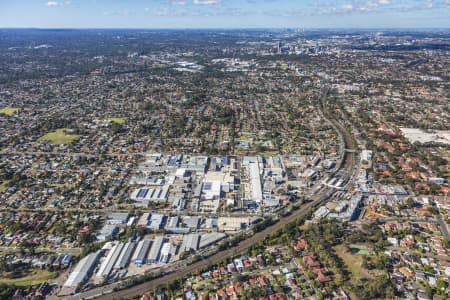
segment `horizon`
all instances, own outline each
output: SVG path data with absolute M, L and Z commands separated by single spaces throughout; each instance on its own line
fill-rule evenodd
M 226 29 L 291 29 L 295 28 L 314 29 L 444 29 L 450 28 L 448 17 L 450 13 L 450 0 L 336 0 L 332 2 L 321 0 L 290 1 L 286 0 L 141 0 L 130 1 L 110 0 L 70 0 L 50 1 L 33 0 L 13 1 L 0 0 L 0 28 L 23 29 L 33 28 L 46 29 Z
M 408 31 L 435 30 L 442 30 L 449 31 L 450 27 L 296 27 L 225 27 L 172 27 L 174 28 L 166 27 L 0 27 L 0 30 L 41 30 L 45 31 L 58 30 L 62 31 L 67 30 L 165 30 L 169 31 L 186 30 L 199 30 L 203 31 L 214 30 L 263 30 L 261 31 L 270 30 L 296 30 L 309 31 L 318 30 L 322 31 L 333 30 L 345 30 L 368 31 L 376 30 L 391 31 L 400 31 L 404 30 Z

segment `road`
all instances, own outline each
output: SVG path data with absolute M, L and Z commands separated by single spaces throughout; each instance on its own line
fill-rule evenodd
M 61 254 L 80 255 L 83 249 L 79 248 L 63 248 L 57 247 L 59 248 L 37 248 L 35 249 L 35 253 L 46 253 L 48 252 L 52 253 Z M 20 252 L 20 248 L 16 247 L 4 246 L 0 246 L 0 253 L 16 253 Z
M 0 152 L 0 155 L 7 156 L 22 155 L 20 156 L 28 155 L 41 156 L 48 155 L 52 156 L 56 156 L 79 157 L 96 158 L 105 157 L 135 157 L 133 156 L 140 157 L 145 156 L 145 153 L 140 152 L 130 153 L 101 153 L 95 154 L 91 153 L 71 152 L 56 152 L 34 151 L 12 151 L 5 149 Z
M 25 208 L 22 207 L 18 208 L 0 208 L 0 212 L 47 212 L 68 212 L 85 213 L 106 214 L 122 212 L 123 213 L 128 213 L 133 209 L 116 209 L 112 208 L 98 209 L 87 209 L 72 207 L 74 208 L 53 207 L 31 208 Z M 175 215 L 182 216 L 197 216 L 210 217 L 213 215 L 216 217 L 259 217 L 262 215 L 258 212 L 227 212 L 219 213 L 203 212 L 185 211 L 181 211 Z M 168 211 L 160 210 L 160 212 L 170 216 L 172 216 L 174 212 Z M 275 213 L 269 213 L 265 212 L 264 216 L 275 216 Z
M 445 222 L 442 218 L 440 211 L 439 212 L 437 216 L 438 223 L 440 224 L 441 228 L 441 230 L 443 234 L 448 241 L 450 241 L 450 235 L 447 224 Z
M 418 253 L 419 257 L 424 257 L 431 258 L 439 260 L 446 261 L 450 262 L 450 258 L 449 256 L 445 256 L 435 255 L 428 253 Z M 401 252 L 409 251 L 411 251 L 403 247 L 394 246 L 390 246 L 385 249 Z
M 107 295 L 101 295 L 105 287 L 92 290 L 86 293 L 79 294 L 78 299 L 92 297 L 97 294 L 99 299 L 103 300 L 116 299 L 124 299 L 139 296 L 146 292 L 173 281 L 190 276 L 208 265 L 218 264 L 226 259 L 243 253 L 256 243 L 266 238 L 271 234 L 311 212 L 317 206 L 327 201 L 336 191 L 332 188 L 324 188 L 322 193 L 311 196 L 312 201 L 303 205 L 300 209 L 293 211 L 291 215 L 282 218 L 275 224 L 261 231 L 242 241 L 234 247 L 224 250 L 202 260 L 186 266 L 183 268 L 146 282 L 121 291 L 113 292 Z M 346 151 L 342 151 L 342 158 L 338 165 L 338 170 L 345 170 L 354 177 L 356 169 L 355 153 Z M 333 126 L 338 132 L 345 147 L 341 147 L 342 150 L 352 148 L 353 140 L 348 131 L 335 120 L 332 120 Z M 322 97 L 325 97 L 328 91 L 327 89 Z M 331 114 L 328 114 L 328 118 L 331 118 Z M 111 286 L 106 287 L 110 290 Z

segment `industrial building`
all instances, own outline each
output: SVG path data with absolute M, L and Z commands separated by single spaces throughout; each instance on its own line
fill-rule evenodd
M 100 279 L 106 280 L 110 274 L 116 262 L 119 257 L 124 245 L 123 243 L 116 243 L 109 252 L 108 254 L 101 264 L 99 269 L 96 275 L 97 278 L 102 278 Z
M 126 224 L 128 220 L 129 216 L 129 213 L 113 212 L 112 212 L 108 214 L 108 217 L 107 224 L 115 225 Z
M 61 264 L 64 266 L 69 266 L 69 265 L 72 261 L 73 257 L 70 255 L 64 255 L 64 256 L 61 261 Z
M 233 231 L 244 230 L 248 228 L 254 221 L 257 217 L 251 217 L 253 218 L 247 217 L 220 217 L 219 216 L 217 225 L 219 230 L 226 231 Z
M 151 202 L 166 202 L 168 198 L 169 190 L 170 185 L 165 185 L 161 187 L 151 187 L 139 188 L 134 191 L 131 193 L 130 198 L 132 200 L 138 202 L 137 206 L 147 206 Z
M 174 216 L 170 218 L 166 227 L 168 232 L 173 233 L 180 234 L 187 233 L 191 230 L 190 229 L 189 227 L 178 227 L 180 223 L 180 217 L 178 216 Z
M 146 263 L 147 259 L 147 255 L 151 245 L 152 245 L 152 242 L 149 240 L 141 240 L 138 244 L 138 245 L 135 252 L 136 257 L 134 259 L 134 263 L 139 266 Z
M 173 228 L 178 227 L 178 225 L 180 221 L 180 217 L 178 216 L 172 216 L 174 217 L 170 217 L 169 222 L 168 220 L 167 228 Z
M 96 238 L 101 241 L 103 241 L 113 237 L 116 235 L 119 229 L 117 225 L 109 224 L 105 224 L 101 230 L 100 231 Z
M 163 244 L 160 251 L 160 255 L 159 262 L 163 264 L 167 264 L 168 263 L 170 259 L 171 245 L 169 242 L 167 242 Z
M 92 253 L 81 259 L 74 269 L 70 274 L 67 280 L 64 285 L 66 287 L 77 287 L 81 283 L 89 279 L 97 263 L 99 257 L 101 253 L 100 249 L 98 252 Z
M 144 213 L 139 219 L 137 223 L 137 226 L 140 227 L 145 227 L 147 226 L 150 215 L 150 213 Z
M 200 222 L 201 221 L 200 217 L 196 216 L 184 216 L 182 220 L 183 224 L 184 224 L 189 228 L 194 229 L 192 230 L 196 230 L 199 228 Z
M 315 219 L 321 219 L 325 217 L 329 214 L 330 211 L 324 206 L 322 206 L 314 212 L 313 215 Z
M 262 190 L 261 178 L 260 167 L 261 162 L 259 161 L 260 157 L 244 157 L 242 163 L 247 169 L 249 181 L 249 187 L 251 192 L 249 197 L 246 197 L 256 202 L 256 203 L 260 203 L 263 199 Z
M 180 247 L 180 252 L 186 252 L 197 251 L 199 248 L 200 237 L 199 234 L 189 234 L 184 236 L 183 241 Z
M 164 242 L 164 239 L 161 235 L 160 237 L 156 237 L 153 243 L 147 258 L 147 263 L 157 263 L 160 257 L 160 251 Z
M 154 230 L 159 230 L 163 228 L 164 227 L 164 223 L 166 219 L 166 216 L 161 214 L 152 214 L 147 224 L 147 228 Z
M 221 182 L 219 181 L 214 181 L 210 182 L 204 182 L 203 185 L 202 190 L 202 194 L 201 196 L 202 200 L 215 200 L 220 199 L 221 195 Z
M 200 239 L 199 246 L 200 249 L 207 247 L 225 238 L 226 236 L 226 234 L 222 233 L 209 233 L 202 235 Z
M 135 242 L 130 242 L 126 243 L 119 257 L 114 266 L 114 269 L 123 269 L 127 267 L 130 261 L 132 255 L 135 248 L 136 244 Z
M 184 168 L 186 171 L 195 172 L 199 174 L 203 174 L 205 173 L 208 162 L 208 157 L 206 156 L 192 156 L 185 158 L 185 163 L 181 164 L 179 168 Z

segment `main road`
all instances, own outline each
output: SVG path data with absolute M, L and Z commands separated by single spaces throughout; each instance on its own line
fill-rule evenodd
M 189 276 L 207 266 L 221 263 L 225 259 L 230 258 L 243 253 L 255 244 L 265 239 L 271 234 L 302 217 L 308 214 L 317 206 L 325 202 L 333 195 L 336 190 L 328 187 L 324 188 L 322 192 L 311 197 L 311 201 L 303 205 L 300 209 L 293 211 L 291 215 L 281 218 L 278 222 L 251 236 L 240 242 L 235 246 L 212 255 L 202 260 L 186 266 L 183 268 L 129 288 L 102 295 L 101 292 L 105 288 L 99 288 L 99 294 L 95 295 L 93 290 L 84 294 L 85 298 L 90 297 L 103 300 L 116 299 L 123 299 L 136 297 L 163 285 Z M 355 170 L 355 159 L 356 153 L 343 151 L 343 157 L 338 167 L 340 171 L 344 169 L 350 174 L 354 175 Z M 333 127 L 337 129 L 345 145 L 342 149 L 351 149 L 353 141 L 351 135 L 337 120 L 332 120 Z M 332 114 L 328 114 L 328 119 Z M 326 91 L 323 97 L 328 93 Z

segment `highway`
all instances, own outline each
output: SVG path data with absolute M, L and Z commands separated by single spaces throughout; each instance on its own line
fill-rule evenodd
M 243 253 L 256 243 L 266 238 L 271 234 L 311 212 L 317 206 L 324 203 L 337 191 L 333 188 L 325 187 L 322 192 L 311 197 L 311 201 L 303 205 L 300 209 L 293 211 L 291 215 L 282 218 L 276 223 L 242 241 L 234 247 L 224 250 L 204 259 L 171 272 L 160 277 L 123 290 L 110 293 L 106 295 L 101 295 L 103 290 L 111 288 L 104 287 L 79 294 L 76 298 L 86 298 L 97 297 L 96 299 L 106 300 L 113 299 L 124 299 L 139 296 L 162 285 L 190 276 L 208 265 L 218 264 L 227 259 Z M 346 145 L 341 145 L 342 153 L 342 158 L 338 165 L 338 171 L 344 170 L 353 177 L 356 170 L 356 162 L 355 157 L 357 154 L 353 152 L 344 151 L 344 149 L 350 149 L 353 143 L 353 140 L 348 131 L 335 120 L 331 121 L 328 119 L 325 120 L 332 123 L 334 128 L 338 131 L 341 141 Z M 332 115 L 324 113 L 329 119 Z M 326 97 L 328 91 L 326 91 L 322 97 Z

